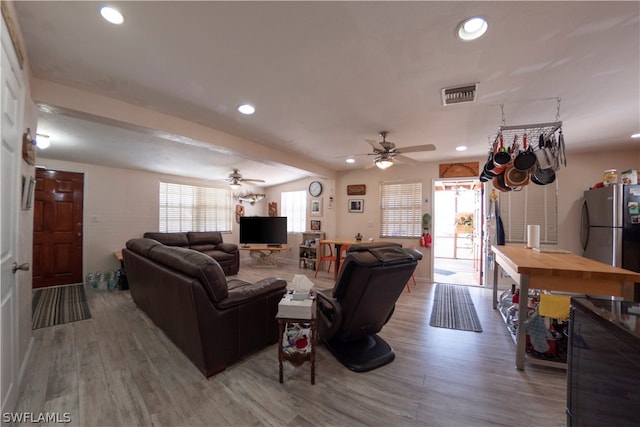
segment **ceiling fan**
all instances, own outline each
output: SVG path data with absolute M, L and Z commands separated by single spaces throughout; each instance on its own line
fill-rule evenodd
M 434 145 L 430 144 L 400 148 L 396 148 L 395 144 L 386 140 L 389 131 L 380 131 L 379 133 L 382 137 L 383 141 L 379 142 L 368 139 L 364 140 L 371 145 L 373 149 L 373 153 L 368 154 L 376 156 L 373 163 L 367 166 L 366 169 L 375 166 L 381 169 L 385 169 L 393 165 L 395 160 L 399 160 L 400 162 L 414 164 L 419 162 L 402 154 L 407 153 L 427 151 L 433 151 L 436 149 Z
M 233 189 L 237 189 L 241 187 L 241 183 L 245 182 L 248 183 L 265 183 L 265 180 L 259 179 L 243 178 L 240 173 L 238 169 L 234 169 L 233 171 L 225 180 L 230 183 L 230 187 Z

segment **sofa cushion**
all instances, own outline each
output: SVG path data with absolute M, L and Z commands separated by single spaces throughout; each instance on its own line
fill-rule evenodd
M 190 245 L 189 248 L 200 252 L 207 253 L 207 252 L 216 250 L 217 245 L 213 244 L 202 244 L 200 245 Z
M 145 232 L 144 237 L 156 240 L 165 245 L 171 246 L 188 247 L 189 243 L 186 233 L 180 232 L 165 233 L 161 232 Z
M 222 233 L 217 231 L 210 232 L 188 232 L 186 233 L 188 241 L 190 248 L 199 245 L 207 245 L 211 244 L 215 246 L 223 242 Z
M 181 272 L 189 276 L 199 280 L 212 302 L 216 303 L 225 299 L 228 295 L 228 290 L 226 284 L 226 278 L 224 273 L 218 262 L 209 256 L 192 249 L 159 245 L 152 248 L 149 253 L 149 257 L 155 261 Z
M 221 261 L 233 261 L 236 259 L 236 255 L 225 252 L 218 250 L 210 250 L 202 251 L 198 250 L 201 252 L 211 257 L 220 262 Z
M 126 242 L 126 247 L 130 250 L 139 254 L 143 256 L 148 256 L 151 249 L 156 246 L 162 244 L 156 240 L 151 239 L 147 238 L 138 238 L 136 239 L 131 239 Z
M 288 283 L 283 279 L 271 277 L 252 283 L 237 279 L 232 279 L 227 282 L 228 292 L 228 297 L 221 301 L 217 306 L 222 309 L 230 308 L 245 303 L 250 300 L 262 298 L 263 295 L 281 289 L 285 289 Z
M 235 252 L 238 250 L 238 246 L 235 244 L 222 242 L 216 246 L 216 249 L 229 253 Z

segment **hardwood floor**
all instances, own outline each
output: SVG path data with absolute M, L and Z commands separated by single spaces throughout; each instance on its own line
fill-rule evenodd
M 33 331 L 35 342 L 19 398 L 17 412 L 70 412 L 71 425 L 85 426 L 184 425 L 244 426 L 249 425 L 305 426 L 312 425 L 355 426 L 565 426 L 565 371 L 528 365 L 525 372 L 515 370 L 515 347 L 498 313 L 491 308 L 491 290 L 470 286 L 470 291 L 484 330 L 478 333 L 429 327 L 433 285 L 419 282 L 409 293 L 405 291 L 399 299 L 394 315 L 380 334 L 395 350 L 397 359 L 388 365 L 366 373 L 354 373 L 345 368 L 321 345 L 317 350 L 316 385 L 310 385 L 309 363 L 297 368 L 285 363 L 284 384 L 278 382 L 277 345 L 272 345 L 207 380 L 191 363 L 133 303 L 128 291 L 88 291 L 92 319 Z M 311 270 L 300 270 L 294 265 L 280 264 L 277 269 L 255 267 L 243 262 L 238 277 L 247 280 L 279 275 L 290 282 L 295 274 L 306 274 L 321 288 L 333 287 L 332 275 L 322 271 L 315 280 Z

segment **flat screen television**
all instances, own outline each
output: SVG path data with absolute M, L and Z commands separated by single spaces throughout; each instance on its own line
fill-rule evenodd
M 280 246 L 287 243 L 287 217 L 272 217 L 250 216 L 244 216 L 240 218 L 240 244 L 245 245 L 261 245 Z

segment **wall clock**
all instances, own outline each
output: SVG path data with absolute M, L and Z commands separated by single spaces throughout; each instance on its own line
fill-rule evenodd
M 308 190 L 311 196 L 316 197 L 317 197 L 322 193 L 323 189 L 322 183 L 318 181 L 314 181 L 310 183 Z

